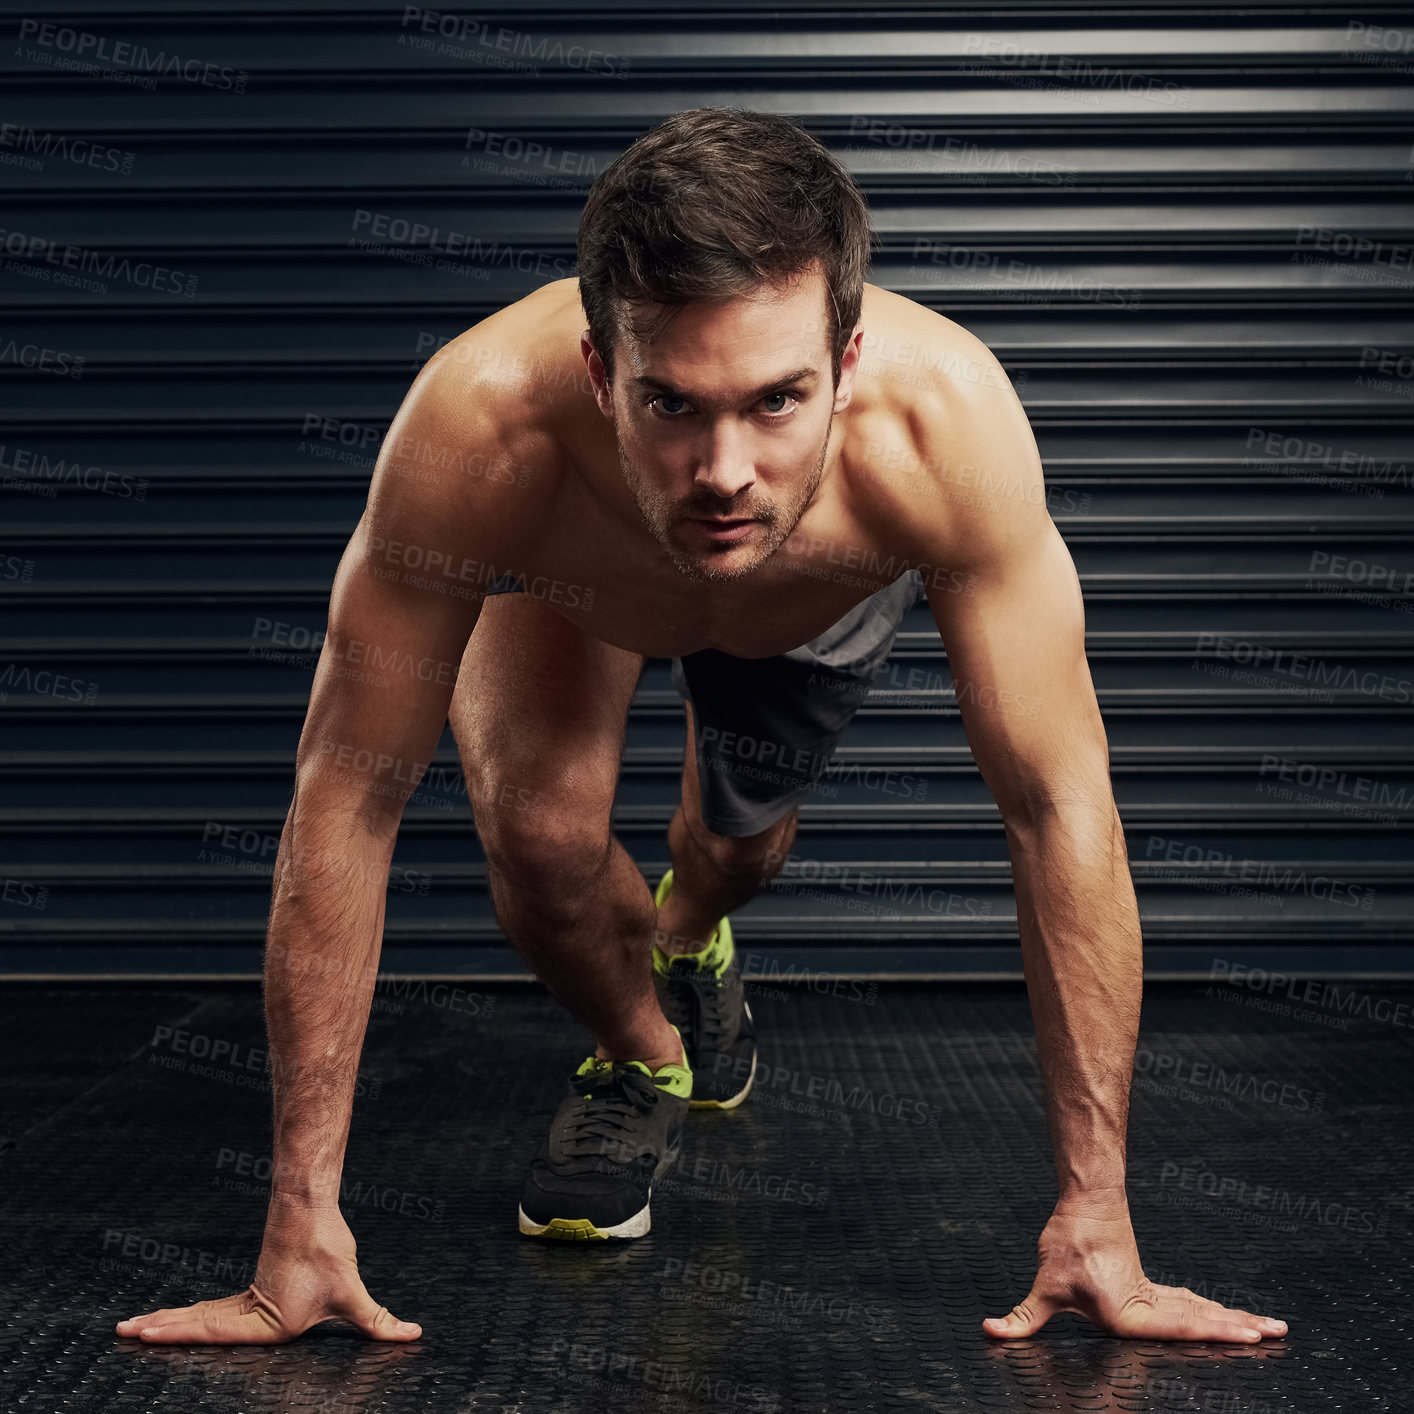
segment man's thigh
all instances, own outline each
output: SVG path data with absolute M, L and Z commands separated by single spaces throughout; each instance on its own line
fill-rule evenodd
M 595 823 L 607 831 L 619 771 L 629 706 L 643 666 L 643 657 L 595 639 L 527 592 L 489 595 L 464 653 L 448 714 L 477 820 L 518 804 L 536 810 L 572 807 L 595 813 Z
M 673 660 L 672 679 L 680 695 L 691 704 L 701 821 L 715 834 L 744 838 L 765 831 L 810 795 L 827 769 L 835 749 L 890 652 L 899 627 L 912 605 L 927 597 L 921 577 L 913 570 L 855 607 L 828 630 L 800 648 L 762 659 L 747 659 L 709 649 Z

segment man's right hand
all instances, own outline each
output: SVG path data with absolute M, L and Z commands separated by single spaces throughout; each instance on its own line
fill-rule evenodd
M 271 1221 L 267 1226 L 255 1277 L 245 1292 L 184 1307 L 158 1310 L 116 1323 L 116 1334 L 155 1344 L 283 1344 L 295 1339 L 312 1326 L 331 1317 L 343 1317 L 372 1339 L 402 1342 L 416 1340 L 423 1334 L 419 1325 L 398 1320 L 370 1297 L 357 1270 L 355 1238 L 340 1213 L 336 1210 Z

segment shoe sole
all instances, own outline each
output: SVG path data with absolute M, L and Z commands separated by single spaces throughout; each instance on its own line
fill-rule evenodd
M 650 1206 L 645 1204 L 644 1208 L 621 1224 L 600 1228 L 589 1219 L 556 1218 L 545 1224 L 537 1224 L 528 1217 L 518 1205 L 518 1223 L 520 1232 L 528 1236 L 580 1242 L 615 1239 L 632 1239 L 646 1234 L 651 1228 Z
M 645 1235 L 651 1230 L 650 1202 L 646 1201 L 643 1208 L 619 1224 L 599 1227 L 589 1218 L 553 1218 L 547 1223 L 537 1223 L 527 1216 L 518 1203 L 518 1228 L 523 1235 L 550 1239 L 581 1242 L 616 1239 L 629 1240 Z M 655 1169 L 653 1176 L 654 1182 L 670 1168 L 680 1152 L 680 1143 L 666 1152 Z

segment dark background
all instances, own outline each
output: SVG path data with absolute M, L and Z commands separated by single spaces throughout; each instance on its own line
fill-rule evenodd
M 1151 979 L 1250 965 L 1336 976 L 1410 975 L 1413 608 L 1414 14 L 1404 5 L 949 4 L 503 7 L 472 12 L 256 1 L 225 6 L 94 4 L 64 11 L 5 3 L 0 55 L 0 388 L 4 420 L 0 494 L 1 925 L 7 976 L 257 976 L 273 865 L 334 567 L 362 508 L 380 439 L 417 369 L 436 345 L 547 280 L 573 273 L 576 218 L 592 177 L 650 125 L 683 106 L 726 103 L 796 114 L 858 174 L 884 242 L 870 279 L 955 317 L 998 351 L 1024 400 L 1043 453 L 1052 512 L 1076 559 L 1088 605 L 1087 640 L 1141 907 Z M 1019 977 L 1011 879 L 1000 819 L 966 747 L 935 626 L 919 605 L 838 758 L 927 781 L 910 799 L 847 778 L 803 807 L 796 865 L 739 915 L 742 938 L 780 963 L 875 976 Z M 390 883 L 385 970 L 487 977 L 525 973 L 496 926 L 449 730 L 431 783 L 407 810 Z M 631 714 L 614 828 L 654 881 L 668 862 L 665 831 L 678 791 L 685 721 L 664 660 L 650 660 Z M 817 889 L 829 863 L 853 886 Z M 462 249 L 448 260 L 415 225 Z M 360 244 L 386 222 L 382 252 Z

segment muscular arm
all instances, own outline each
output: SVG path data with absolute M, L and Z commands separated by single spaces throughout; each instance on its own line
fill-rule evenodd
M 964 727 L 981 773 L 1001 809 L 1012 866 L 1024 970 L 1037 1036 L 1062 1203 L 1102 1192 L 1123 1195 L 1129 1087 L 1138 1031 L 1142 982 L 1142 946 L 1138 914 L 1122 829 L 1109 782 L 1107 744 L 1083 648 L 1083 610 L 1078 582 L 1068 552 L 1044 508 L 1018 504 L 1008 511 L 1029 523 L 991 555 L 975 554 L 961 593 L 930 589 L 930 605 L 944 637 Z
M 380 454 L 365 511 L 342 557 L 334 582 L 328 621 L 296 760 L 295 789 L 277 854 L 264 969 L 264 990 L 273 1090 L 273 1172 L 265 1235 L 255 1279 L 243 1294 L 121 1321 L 117 1333 L 159 1343 L 282 1343 L 330 1316 L 343 1316 L 375 1339 L 414 1340 L 421 1328 L 398 1320 L 371 1299 L 358 1273 L 355 1242 L 338 1209 L 341 1171 L 381 945 L 390 864 L 402 811 L 441 738 L 462 655 L 479 616 L 481 579 L 448 579 L 443 593 L 405 571 L 403 546 L 456 551 L 489 559 L 502 553 L 516 512 L 481 482 L 472 487 L 453 464 L 438 471 L 427 450 L 448 444 L 502 452 L 495 418 L 476 406 L 476 391 L 429 362 L 402 406 Z
M 970 367 L 993 372 L 941 390 L 918 423 L 919 461 L 932 494 L 909 508 L 916 562 L 949 570 L 928 576 L 930 606 L 945 645 L 964 727 L 978 767 L 1001 810 L 1012 865 L 1024 973 L 1037 1036 L 1060 1194 L 1039 1243 L 1040 1269 L 1030 1294 L 1006 1317 L 985 1322 L 984 1331 L 999 1338 L 1030 1335 L 1059 1310 L 1078 1311 L 1116 1335 L 1245 1341 L 1285 1332 L 1285 1324 L 1199 1298 L 1186 1289 L 1156 1286 L 1143 1276 L 1130 1222 L 1125 1185 L 1126 1127 L 1142 990 L 1142 944 L 1137 904 L 1109 774 L 1108 747 L 1085 654 L 1083 599 L 1073 562 L 1049 514 L 1037 448 L 1019 401 L 983 345 L 965 335 Z
M 277 857 L 263 980 L 274 1098 L 272 1205 L 336 1208 L 356 1077 L 381 949 L 388 875 L 402 809 L 440 740 L 461 656 L 478 616 L 479 599 L 448 597 L 400 584 L 401 567 L 382 558 L 381 543 L 420 543 L 412 508 L 430 499 L 425 493 L 411 497 L 376 494 L 350 542 L 334 584 L 329 621 L 297 758 L 295 791 Z

